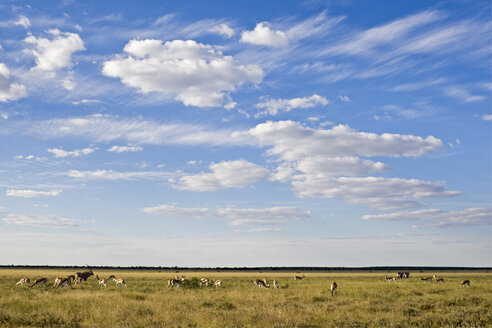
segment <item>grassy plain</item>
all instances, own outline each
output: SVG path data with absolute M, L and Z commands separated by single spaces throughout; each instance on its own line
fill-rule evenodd
M 111 280 L 106 288 L 100 288 L 92 277 L 82 285 L 73 289 L 65 288 L 53 289 L 54 277 L 72 275 L 74 270 L 50 270 L 0 269 L 0 327 L 7 327 L 262 327 L 492 327 L 492 277 L 489 273 L 471 272 L 442 272 L 411 273 L 410 278 L 389 283 L 384 278 L 384 273 L 349 272 L 315 273 L 304 272 L 306 279 L 299 281 L 293 281 L 294 273 L 278 272 L 179 272 L 187 278 L 209 277 L 223 280 L 224 288 L 206 287 L 189 289 L 181 287 L 177 289 L 167 288 L 167 279 L 176 276 L 175 272 L 139 271 L 94 271 L 101 277 L 107 277 L 111 274 L 127 279 L 128 288 L 118 287 Z M 29 276 L 32 280 L 42 277 L 48 278 L 48 288 L 19 286 L 14 285 L 22 276 Z M 254 288 L 253 279 L 264 277 L 278 280 L 281 286 L 279 290 Z M 432 275 L 445 278 L 445 283 L 441 284 L 419 281 L 417 276 Z M 335 297 L 330 297 L 329 288 L 332 281 L 337 281 L 339 290 Z M 468 278 L 471 282 L 471 288 L 460 287 L 458 282 Z

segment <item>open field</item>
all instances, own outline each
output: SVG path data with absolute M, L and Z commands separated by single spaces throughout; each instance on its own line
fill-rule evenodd
M 213 279 L 223 279 L 223 289 L 212 287 L 167 289 L 167 279 L 176 276 L 175 272 L 139 271 L 93 271 L 102 278 L 112 274 L 126 279 L 128 287 L 116 287 L 112 280 L 106 288 L 99 288 L 94 277 L 73 289 L 65 288 L 53 289 L 54 277 L 75 274 L 73 270 L 46 270 L 0 269 L 0 327 L 35 326 L 82 327 L 323 327 L 492 327 L 492 277 L 489 273 L 471 272 L 431 272 L 421 273 L 411 272 L 410 278 L 388 283 L 384 277 L 385 273 L 314 273 L 304 272 L 306 278 L 300 281 L 293 281 L 294 273 L 264 272 L 179 272 L 187 278 L 209 277 Z M 15 286 L 16 282 L 23 276 L 29 276 L 32 280 L 42 277 L 48 278 L 48 288 L 40 287 Z M 253 280 L 265 277 L 271 280 L 278 279 L 281 289 L 254 288 Z M 445 279 L 443 284 L 419 281 L 418 277 L 434 274 Z M 338 294 L 332 298 L 328 290 L 332 281 L 338 282 Z M 471 288 L 460 287 L 459 282 L 464 279 L 471 280 Z

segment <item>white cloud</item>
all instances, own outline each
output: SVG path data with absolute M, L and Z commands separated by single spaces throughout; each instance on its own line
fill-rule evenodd
M 488 225 L 492 222 L 492 208 L 468 208 L 463 210 L 452 210 L 428 209 L 412 211 L 404 211 L 386 214 L 370 215 L 365 215 L 361 218 L 364 220 L 397 221 L 423 221 L 425 226 L 443 227 L 452 226 L 465 226 Z
M 155 171 L 136 171 L 120 172 L 112 170 L 96 170 L 90 171 L 70 170 L 64 174 L 72 178 L 90 180 L 163 180 L 171 177 L 171 174 L 167 172 Z
M 31 26 L 29 19 L 25 16 L 21 15 L 18 20 L 14 23 L 14 25 L 19 26 L 24 26 L 22 27 L 27 28 Z
M 61 190 L 40 191 L 36 190 L 7 190 L 6 193 L 7 196 L 19 197 L 30 198 L 48 196 L 58 196 L 63 191 Z
M 344 199 L 349 203 L 359 205 L 365 205 L 375 209 L 386 210 L 391 210 L 403 208 L 417 207 L 421 205 L 417 200 L 419 199 L 441 197 L 452 197 L 461 194 L 456 191 L 445 191 L 443 187 L 440 183 L 435 183 L 414 179 L 371 177 L 328 177 L 308 175 L 300 175 L 294 179 L 292 183 L 296 192 L 299 197 L 322 198 L 330 198 L 339 197 Z
M 27 96 L 27 91 L 24 85 L 18 83 L 14 83 L 11 76 L 10 71 L 4 63 L 0 63 L 0 102 L 5 102 L 17 100 L 23 98 Z
M 153 92 L 175 95 L 175 100 L 181 102 L 187 106 L 208 107 L 223 106 L 231 103 L 229 94 L 245 83 L 260 83 L 263 77 L 263 71 L 256 65 L 240 66 L 232 56 L 224 56 L 219 50 L 215 50 L 212 46 L 199 43 L 192 40 L 177 40 L 165 42 L 147 39 L 148 40 L 131 40 L 124 48 L 125 55 L 117 55 L 114 59 L 104 62 L 102 72 L 106 76 L 120 78 L 122 83 L 136 89 L 140 92 L 145 94 Z
M 206 208 L 183 208 L 170 205 L 159 205 L 161 206 L 151 207 L 141 209 L 146 213 L 164 216 L 179 217 L 188 217 L 196 219 L 227 219 L 230 226 L 257 226 L 261 227 L 266 226 L 277 226 L 282 225 L 287 222 L 292 221 L 308 219 L 312 214 L 308 211 L 303 211 L 294 207 L 282 207 L 260 208 L 261 209 L 251 208 L 242 209 L 234 208 L 220 208 L 216 209 Z
M 3 216 L 2 221 L 7 224 L 12 224 L 16 225 L 25 226 L 47 228 L 72 228 L 77 226 L 76 222 L 72 220 L 67 218 L 63 218 L 53 215 L 46 215 L 26 214 L 21 213 L 17 214 L 10 214 Z
M 398 85 L 390 89 L 392 91 L 413 91 L 432 86 L 436 85 L 441 84 L 447 81 L 447 79 L 443 78 L 439 78 L 437 79 L 429 80 L 412 83 L 406 83 Z
M 97 148 L 92 148 L 88 147 L 88 148 L 72 150 L 73 151 L 66 151 L 62 149 L 55 148 L 47 149 L 47 151 L 53 154 L 55 158 L 76 157 L 86 156 L 87 155 L 93 153 L 96 149 Z
M 483 114 L 482 116 L 482 120 L 487 121 L 491 121 L 492 119 L 492 114 Z
M 350 98 L 347 96 L 345 95 L 341 96 L 343 95 L 339 95 L 338 98 L 341 101 L 346 103 L 350 102 Z
M 383 172 L 389 169 L 383 162 L 375 162 L 368 160 L 364 160 L 357 157 L 337 157 L 311 156 L 313 157 L 308 157 L 298 160 L 295 165 L 296 169 L 306 174 L 319 177 L 322 176 L 335 176 L 339 175 L 348 176 L 357 176 L 370 174 L 376 172 Z
M 84 104 L 99 103 L 103 103 L 99 100 L 95 99 L 83 99 L 79 101 L 73 101 L 72 104 L 75 105 Z
M 186 163 L 189 165 L 195 165 L 200 164 L 203 162 L 200 160 L 191 160 Z
M 211 32 L 217 33 L 228 38 L 231 38 L 235 33 L 234 29 L 233 29 L 226 24 L 224 22 L 223 24 L 217 25 L 210 29 Z
M 457 99 L 464 103 L 478 102 L 483 100 L 487 98 L 483 96 L 472 95 L 466 90 L 460 87 L 454 86 L 456 87 L 449 87 L 444 90 L 444 94 L 446 95 Z
M 230 188 L 242 188 L 250 184 L 254 183 L 267 177 L 269 173 L 267 169 L 242 159 L 238 160 L 230 161 L 225 161 L 218 163 L 211 164 L 209 168 L 211 172 L 204 172 L 197 174 L 184 176 L 180 178 L 178 183 L 173 187 L 181 190 L 202 191 L 212 191 Z
M 64 89 L 71 91 L 73 91 L 75 89 L 76 85 L 76 83 L 72 80 L 69 78 L 62 80 L 62 85 Z
M 143 149 L 142 147 L 138 146 L 116 146 L 116 145 L 109 148 L 108 147 L 107 151 L 112 152 L 122 153 L 123 152 L 135 152 L 142 151 Z
M 303 109 L 310 108 L 317 106 L 326 106 L 329 102 L 325 97 L 314 94 L 309 97 L 297 98 L 285 99 L 281 98 L 275 99 L 269 99 L 263 102 L 256 104 L 256 107 L 260 109 L 265 109 L 265 111 L 259 113 L 254 117 L 258 117 L 262 115 L 276 115 L 280 111 L 290 112 L 293 109 L 299 108 Z
M 253 31 L 243 31 L 241 37 L 241 42 L 254 44 L 257 45 L 263 45 L 273 47 L 285 47 L 289 45 L 289 40 L 285 32 L 278 30 L 271 30 L 269 24 L 265 22 L 260 22 L 262 23 L 258 23 Z
M 424 138 L 417 136 L 384 133 L 380 135 L 367 132 L 359 132 L 345 125 L 337 125 L 328 130 L 311 128 L 294 121 L 281 121 L 275 122 L 269 121 L 258 125 L 245 133 L 256 138 L 261 145 L 271 147 L 266 154 L 278 156 L 283 160 L 292 161 L 315 155 L 320 156 L 371 156 L 416 157 L 442 149 L 442 141 L 432 136 Z M 245 132 L 238 132 L 239 136 Z
M 53 37 L 50 39 L 41 37 L 37 38 L 33 35 L 29 35 L 24 41 L 29 44 L 33 45 L 34 49 L 26 49 L 25 51 L 35 56 L 36 66 L 35 68 L 44 71 L 54 71 L 58 69 L 70 67 L 72 66 L 71 56 L 72 57 L 73 52 L 85 50 L 84 43 L 78 34 L 67 32 L 62 32 L 57 29 L 51 29 L 46 32 Z

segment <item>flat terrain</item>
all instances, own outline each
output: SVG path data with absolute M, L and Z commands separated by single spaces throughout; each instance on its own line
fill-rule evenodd
M 176 276 L 175 272 L 139 271 L 93 271 L 102 278 L 112 274 L 125 279 L 129 287 L 116 287 L 113 281 L 108 282 L 107 288 L 98 288 L 96 280 L 91 277 L 84 283 L 71 289 L 66 287 L 57 289 L 53 287 L 54 277 L 75 274 L 74 270 L 50 270 L 0 269 L 0 327 L 34 326 L 41 327 L 269 327 L 492 327 L 492 277 L 489 273 L 471 272 L 411 272 L 410 278 L 389 283 L 384 278 L 385 273 L 357 273 L 353 272 L 317 273 L 303 272 L 306 277 L 300 281 L 293 281 L 294 273 L 264 272 L 179 272 L 188 279 L 206 277 L 223 280 L 223 288 L 190 286 L 173 289 L 167 287 L 167 279 Z M 23 276 L 29 276 L 33 282 L 36 278 L 48 277 L 48 287 L 38 287 L 16 286 L 16 282 Z M 279 281 L 281 289 L 254 288 L 253 279 L 268 277 L 273 288 L 273 278 Z M 445 283 L 421 282 L 418 277 L 434 274 L 445 279 Z M 329 288 L 332 281 L 337 281 L 339 290 L 335 298 L 330 295 Z M 459 283 L 464 279 L 471 280 L 471 287 L 460 287 Z

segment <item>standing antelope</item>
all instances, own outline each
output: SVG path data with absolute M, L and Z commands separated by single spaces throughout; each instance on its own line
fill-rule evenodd
M 108 278 L 99 278 L 97 274 L 96 277 L 94 279 L 98 280 L 99 287 L 105 287 L 107 286 L 107 282 Z
M 385 274 L 385 278 L 388 282 L 389 283 L 392 281 L 396 282 L 396 278 L 394 277 L 389 277 L 386 275 Z
M 276 279 L 275 281 L 274 279 L 273 283 L 274 289 L 279 289 L 279 285 Z
M 75 277 L 73 281 L 73 284 L 81 284 L 82 280 L 83 279 L 79 276 L 80 277 Z
M 338 283 L 334 282 L 331 285 L 330 290 L 332 297 L 336 294 L 337 290 L 337 284 Z
M 470 280 L 463 280 L 460 284 L 461 287 L 468 286 L 466 287 L 471 287 L 471 285 Z
M 91 271 L 81 272 L 77 272 L 75 275 L 76 278 L 79 277 L 83 280 L 86 281 L 89 277 L 94 275 L 92 269 L 89 270 Z
M 33 284 L 29 285 L 30 288 L 35 287 L 33 286 L 41 285 L 41 284 L 45 286 L 43 287 L 46 287 L 47 279 L 48 278 L 38 278 L 40 279 L 36 279 Z
M 169 279 L 168 282 L 168 288 L 173 286 L 177 286 L 175 287 L 178 288 L 182 282 L 180 281 L 182 280 L 176 279 Z
M 429 281 L 433 282 L 432 281 L 433 278 L 430 276 L 426 277 L 420 277 L 419 280 L 421 280 L 425 282 Z
M 299 280 L 303 280 L 301 279 L 305 278 L 304 274 L 301 276 L 294 276 L 294 280 L 296 281 Z
M 257 287 L 261 287 L 270 288 L 269 284 L 267 284 L 266 279 L 256 279 L 254 282 L 255 288 Z
M 21 285 L 21 286 L 26 283 L 29 285 L 30 283 L 30 278 L 28 277 L 23 277 L 25 278 L 21 278 L 16 284 L 17 285 Z
M 217 280 L 215 283 L 216 289 L 218 287 L 222 288 L 222 280 Z
M 199 284 L 201 287 L 203 283 L 204 284 L 207 286 L 209 286 L 209 284 L 213 284 L 213 281 L 209 278 L 201 278 Z
M 115 280 L 116 286 L 123 286 L 127 287 L 127 285 L 125 279 L 121 278 L 117 278 L 113 275 L 108 278 L 109 279 L 113 279 L 114 282 Z
M 71 283 L 72 279 L 70 275 L 69 277 L 63 278 L 62 278 L 56 283 L 55 281 L 56 286 L 55 287 L 57 288 L 63 285 L 67 286 L 71 288 L 73 288 Z M 56 278 L 58 279 L 60 278 Z

